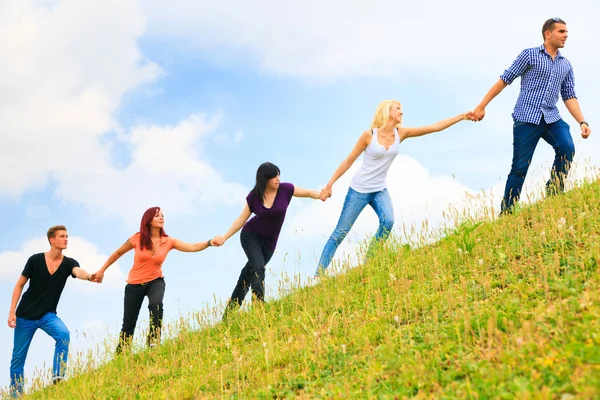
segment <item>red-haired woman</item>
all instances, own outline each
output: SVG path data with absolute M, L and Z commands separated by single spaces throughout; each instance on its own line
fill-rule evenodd
M 97 282 L 101 282 L 105 271 L 124 254 L 133 249 L 135 251 L 133 266 L 129 273 L 125 289 L 123 325 L 121 330 L 117 353 L 121 352 L 124 346 L 131 342 L 143 300 L 147 296 L 149 301 L 150 325 L 147 341 L 148 346 L 152 347 L 159 343 L 163 316 L 163 300 L 165 289 L 165 283 L 162 271 L 162 265 L 169 251 L 175 249 L 184 252 L 199 252 L 212 245 L 211 240 L 192 244 L 186 243 L 168 236 L 164 230 L 164 216 L 159 207 L 151 207 L 143 214 L 140 226 L 140 231 L 132 236 L 112 254 L 101 268 L 95 275 Z

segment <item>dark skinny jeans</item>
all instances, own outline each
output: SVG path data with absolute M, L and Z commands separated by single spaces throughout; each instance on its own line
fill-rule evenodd
M 128 345 L 132 340 L 139 314 L 145 296 L 147 296 L 149 301 L 148 307 L 150 320 L 149 323 L 149 331 L 147 339 L 147 344 L 149 345 L 160 340 L 160 331 L 162 326 L 163 312 L 163 300 L 166 286 L 164 278 L 158 278 L 150 282 L 139 284 L 127 284 L 125 288 L 123 325 L 121 330 L 119 343 L 117 349 L 117 353 L 121 352 L 124 346 Z
M 248 261 L 242 270 L 237 283 L 232 293 L 230 301 L 228 305 L 227 310 L 236 305 L 241 306 L 244 299 L 250 288 L 258 301 L 264 301 L 264 290 L 265 268 L 275 251 L 266 246 L 265 242 L 257 233 L 242 231 L 240 235 L 240 239 L 242 247 L 248 259 Z

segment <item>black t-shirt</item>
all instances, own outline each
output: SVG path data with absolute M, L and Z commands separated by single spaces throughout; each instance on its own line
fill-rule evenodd
M 57 305 L 67 280 L 69 276 L 75 277 L 72 271 L 74 267 L 79 267 L 78 261 L 63 255 L 63 260 L 55 272 L 51 276 L 48 270 L 43 252 L 30 257 L 25 266 L 22 275 L 30 279 L 28 288 L 23 295 L 19 304 L 16 310 L 16 317 L 32 320 L 37 320 L 41 318 L 49 312 L 56 314 Z

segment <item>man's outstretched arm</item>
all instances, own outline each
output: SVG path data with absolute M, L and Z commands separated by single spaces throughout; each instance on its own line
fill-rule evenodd
M 72 270 L 73 275 L 77 278 L 82 280 L 86 280 L 94 282 L 95 275 L 88 272 L 80 267 L 74 267 Z
M 485 115 L 485 107 L 508 85 L 503 79 L 499 79 L 490 89 L 486 94 L 478 106 L 474 110 L 472 114 L 472 120 L 479 121 L 483 119 Z
M 479 121 L 483 119 L 485 115 L 485 108 L 504 88 L 512 83 L 517 77 L 522 76 L 531 63 L 529 50 L 525 49 L 518 55 L 510 67 L 501 75 L 499 80 L 492 86 L 478 106 L 474 109 L 471 115 L 471 119 L 475 121 Z

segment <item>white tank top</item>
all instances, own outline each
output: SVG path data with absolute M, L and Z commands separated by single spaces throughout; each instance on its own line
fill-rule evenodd
M 371 142 L 364 151 L 363 162 L 362 166 L 354 176 L 349 187 L 360 193 L 369 193 L 381 191 L 386 188 L 386 176 L 392 162 L 399 153 L 400 140 L 397 128 L 394 129 L 395 140 L 388 150 L 378 142 L 377 128 L 372 129 L 373 136 Z

